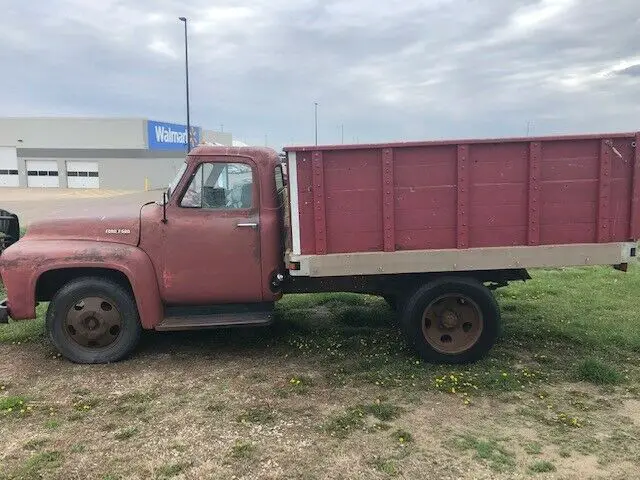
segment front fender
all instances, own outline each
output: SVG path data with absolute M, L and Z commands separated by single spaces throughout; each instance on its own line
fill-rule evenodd
M 71 268 L 102 268 L 116 270 L 124 274 L 131 284 L 143 328 L 152 328 L 162 320 L 163 309 L 154 268 L 150 259 L 144 251 L 134 246 L 107 242 L 47 240 L 30 240 L 24 238 L 4 251 L 0 257 L 0 273 L 7 290 L 10 315 L 15 320 L 36 318 L 35 301 L 36 284 L 41 275 L 47 271 Z

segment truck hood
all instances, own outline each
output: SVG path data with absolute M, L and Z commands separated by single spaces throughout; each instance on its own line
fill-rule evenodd
M 76 208 L 72 211 L 64 210 L 52 210 L 50 219 L 37 221 L 29 224 L 24 240 L 79 240 L 102 241 L 125 244 L 135 246 L 139 244 L 140 228 L 140 212 L 142 207 L 138 202 L 128 204 L 106 205 Z

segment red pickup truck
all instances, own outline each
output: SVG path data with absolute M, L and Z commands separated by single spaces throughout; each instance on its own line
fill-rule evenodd
M 286 148 L 287 179 L 276 151 L 263 148 L 198 147 L 192 150 L 160 202 L 94 211 L 71 218 L 57 218 L 32 224 L 26 235 L 1 253 L 0 272 L 9 298 L 0 304 L 0 321 L 34 319 L 37 302 L 49 302 L 45 323 L 53 343 L 69 360 L 84 363 L 115 362 L 134 350 L 142 329 L 174 330 L 270 324 L 275 302 L 287 293 L 345 291 L 384 296 L 397 311 L 405 336 L 426 361 L 457 363 L 478 360 L 492 348 L 500 328 L 500 312 L 491 290 L 514 280 L 528 280 L 528 268 L 603 264 L 625 270 L 629 259 L 635 256 L 640 229 L 640 133 Z

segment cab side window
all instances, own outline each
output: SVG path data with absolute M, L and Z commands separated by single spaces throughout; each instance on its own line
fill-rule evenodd
M 253 172 L 249 165 L 241 163 L 202 163 L 196 172 L 180 203 L 181 207 L 211 209 L 249 209 L 253 207 Z

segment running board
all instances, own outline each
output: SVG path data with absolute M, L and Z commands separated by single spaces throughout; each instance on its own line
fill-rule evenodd
M 155 330 L 162 331 L 194 330 L 199 329 L 252 326 L 266 326 L 273 323 L 273 308 L 264 309 L 265 304 L 251 305 L 233 305 L 202 307 L 171 307 L 166 309 L 167 315 L 163 321 L 155 327 Z

